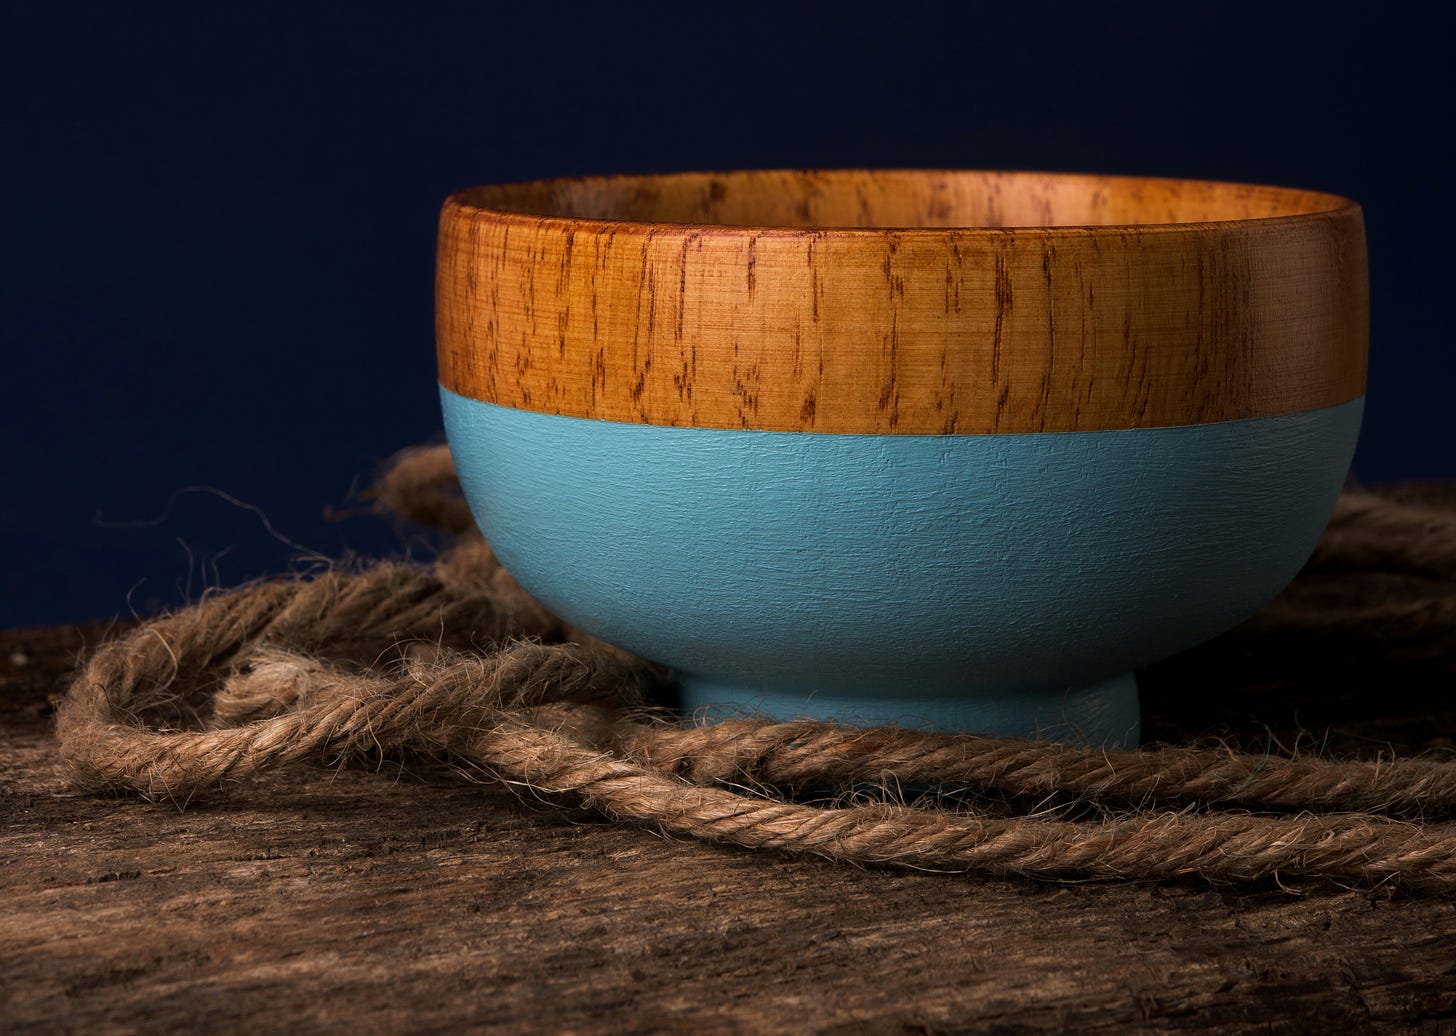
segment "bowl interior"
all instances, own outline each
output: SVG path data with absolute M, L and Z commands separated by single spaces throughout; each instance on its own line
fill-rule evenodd
M 511 213 L 590 220 L 699 225 L 801 228 L 989 228 L 1181 224 L 1289 217 L 1339 210 L 1352 204 L 1339 196 L 1297 189 L 1193 180 L 1013 172 L 906 170 L 846 170 L 838 171 L 754 171 L 576 178 L 478 187 L 458 196 L 469 204 Z

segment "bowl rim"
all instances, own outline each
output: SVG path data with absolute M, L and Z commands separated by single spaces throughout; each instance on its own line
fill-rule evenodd
M 774 167 L 572 175 L 481 184 L 454 191 L 445 199 L 444 208 L 501 222 L 547 227 L 634 231 L 671 230 L 708 234 L 801 237 L 805 235 L 850 238 L 901 236 L 932 238 L 949 235 L 1024 236 L 1036 238 L 1079 237 L 1100 234 L 1181 233 L 1286 226 L 1363 214 L 1360 204 L 1348 197 L 1330 192 L 1264 183 L 1200 178 L 1035 170 L 932 167 L 849 167 L 795 168 Z M 952 225 L 931 227 L 908 225 L 862 226 L 711 223 L 576 216 L 480 203 L 479 192 L 530 188 L 541 189 L 593 183 L 614 184 L 756 175 L 813 176 L 1004 176 L 1072 182 L 1103 181 L 1121 185 L 1182 185 L 1315 199 L 1319 206 L 1270 216 L 1136 223 L 1071 223 L 1000 226 Z
M 1070 174 L 952 173 L 921 169 L 901 173 L 843 170 L 835 182 L 806 171 L 741 170 L 739 184 L 766 199 L 765 208 L 741 207 L 733 184 L 699 172 L 564 178 L 468 189 L 453 196 L 440 214 L 436 274 L 436 351 L 441 383 L 471 398 L 565 415 L 633 423 L 832 433 L 960 434 L 1077 431 L 1204 423 L 1307 410 L 1349 401 L 1364 392 L 1368 345 L 1368 283 L 1363 217 L 1357 204 L 1336 195 L 1255 185 Z M 822 227 L 634 222 L 569 213 L 866 220 L 875 210 L 897 219 L 941 221 L 957 211 L 986 221 L 1241 215 L 1236 219 L 1175 223 L 1009 227 Z M 604 180 L 619 192 L 601 201 Z M 538 212 L 484 207 L 498 202 Z

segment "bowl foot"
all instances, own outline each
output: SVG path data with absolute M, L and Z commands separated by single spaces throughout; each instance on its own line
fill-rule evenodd
M 973 732 L 992 736 L 1039 738 L 1098 747 L 1135 748 L 1140 738 L 1138 693 L 1135 675 L 1129 672 L 1089 685 L 1045 691 L 1021 691 L 998 696 L 984 693 L 966 697 L 920 696 L 902 692 L 880 697 L 819 691 L 811 693 L 734 685 L 679 673 L 682 710 L 698 719 L 715 720 L 754 714 L 782 720 L 808 718 L 860 725 L 895 724 L 912 729 Z

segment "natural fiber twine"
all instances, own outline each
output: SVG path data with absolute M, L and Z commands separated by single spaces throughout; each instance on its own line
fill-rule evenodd
M 1427 759 L 1363 761 L 1243 754 L 1223 746 L 1112 752 L 1037 742 L 804 722 L 736 720 L 693 726 L 643 707 L 663 675 L 653 667 L 563 626 L 510 581 L 474 530 L 443 446 L 408 451 L 396 459 L 375 491 L 382 506 L 458 535 L 458 544 L 430 568 L 389 563 L 302 579 L 278 579 L 215 595 L 102 646 L 70 688 L 57 713 L 62 756 L 75 782 L 93 789 L 127 789 L 178 803 L 282 765 L 367 762 L 385 755 L 443 758 L 468 779 L 504 781 L 675 835 L 866 863 L 1054 879 L 1198 878 L 1217 882 L 1316 876 L 1346 883 L 1394 882 L 1414 891 L 1456 891 L 1456 825 L 1429 820 L 1456 806 L 1456 764 Z M 1456 512 L 1418 500 L 1348 493 L 1311 564 L 1324 571 L 1379 570 L 1442 581 L 1444 591 L 1326 608 L 1278 603 L 1257 620 L 1260 631 L 1296 636 L 1314 631 L 1370 640 L 1378 650 L 1448 659 L 1456 653 L 1456 551 Z M 888 793 L 865 802 L 865 787 L 932 791 L 907 805 Z M 840 791 L 826 802 L 805 802 L 808 789 Z

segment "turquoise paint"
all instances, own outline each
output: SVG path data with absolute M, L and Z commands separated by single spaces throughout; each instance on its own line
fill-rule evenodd
M 710 706 L 1017 735 L 1044 734 L 1107 743 L 1137 742 L 1137 703 L 1131 670 L 1210 638 L 1253 614 L 1289 581 L 1308 557 L 1328 519 L 1353 454 L 1364 401 L 1270 418 L 1166 428 L 1068 433 L 945 436 L 821 434 L 675 428 L 562 417 L 484 404 L 441 389 L 446 427 L 461 480 L 481 529 L 515 579 L 563 619 L 678 672 L 687 709 Z

